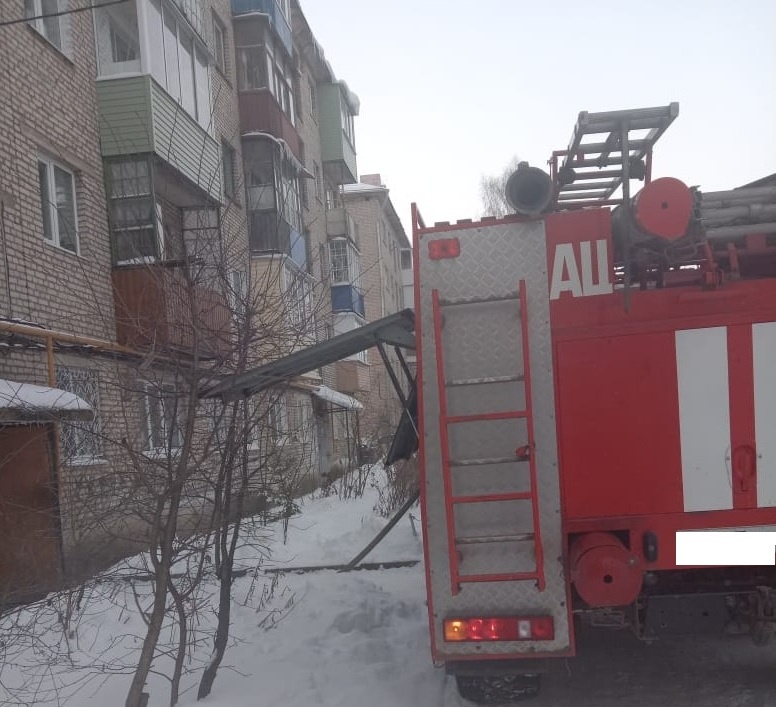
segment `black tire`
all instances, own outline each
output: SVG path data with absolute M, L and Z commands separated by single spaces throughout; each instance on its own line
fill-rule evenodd
M 480 676 L 456 675 L 456 679 L 459 693 L 463 698 L 478 704 L 489 705 L 506 705 L 534 698 L 538 696 L 540 688 L 540 675 L 536 674 L 526 675 L 511 675 L 486 675 Z

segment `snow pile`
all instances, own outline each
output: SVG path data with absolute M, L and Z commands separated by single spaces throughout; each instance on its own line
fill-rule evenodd
M 197 629 L 201 638 L 182 681 L 180 704 L 203 704 L 219 707 L 241 707 L 245 705 L 406 707 L 412 705 L 459 704 L 442 673 L 431 665 L 422 563 L 410 568 L 342 573 L 327 571 L 303 574 L 267 572 L 273 567 L 344 563 L 350 560 L 387 522 L 373 511 L 379 492 L 372 484 L 361 499 L 305 498 L 300 502 L 301 512 L 288 523 L 285 545 L 282 524 L 251 528 L 252 542 L 242 548 L 236 564 L 248 572 L 234 582 L 231 642 L 210 698 L 196 703 L 196 687 L 211 650 L 217 585 L 209 578 L 198 595 Z M 136 607 L 149 608 L 151 583 L 116 579 L 88 586 L 82 601 L 83 612 L 63 631 L 63 622 L 74 596 L 56 597 L 3 620 L 0 630 L 6 638 L 6 661 L 0 673 L 0 703 L 57 704 L 58 700 L 77 707 L 123 704 L 145 627 Z M 406 515 L 365 561 L 409 560 L 422 558 L 419 522 Z M 146 689 L 151 695 L 149 707 L 168 705 L 171 659 L 163 657 L 158 659 Z M 123 574 L 134 573 L 144 563 L 142 555 L 120 565 Z M 374 470 L 377 483 L 384 483 L 384 472 L 379 467 Z M 165 639 L 172 646 L 175 636 L 167 627 Z M 262 557 L 261 544 L 270 552 Z

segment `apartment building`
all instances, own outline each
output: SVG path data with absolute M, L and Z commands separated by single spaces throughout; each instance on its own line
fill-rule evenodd
M 354 117 L 358 112 L 358 99 L 334 74 L 312 32 L 299 4 L 294 0 L 232 0 L 240 125 L 242 140 L 251 264 L 249 281 L 260 327 L 274 343 L 271 349 L 261 351 L 262 361 L 276 358 L 328 337 L 332 332 L 328 266 L 328 237 L 336 219 L 332 214 L 341 185 L 356 180 Z M 281 435 L 292 440 L 300 464 L 322 475 L 355 463 L 359 401 L 340 394 L 332 366 L 294 380 L 286 391 L 279 392 L 274 407 Z M 284 319 L 277 314 L 284 311 L 289 315 Z
M 406 274 L 412 266 L 411 246 L 385 185 L 378 174 L 361 176 L 360 182 L 343 186 L 342 201 L 353 236 L 339 241 L 340 264 L 333 275 L 341 288 L 349 287 L 354 299 L 364 303 L 358 312 L 346 311 L 346 307 L 335 306 L 335 317 L 348 317 L 355 327 L 413 306 L 406 300 L 407 292 L 411 293 L 411 280 Z M 371 444 L 385 445 L 395 430 L 401 413 L 401 404 L 378 351 L 371 348 L 358 362 L 340 362 L 338 366 L 359 366 L 360 377 L 353 380 L 353 388 L 345 388 L 363 401 L 365 408 L 361 415 L 361 437 Z M 394 370 L 401 370 L 395 352 L 387 351 Z
M 0 594 L 52 587 L 138 547 L 153 514 L 137 499 L 154 498 L 154 475 L 170 473 L 183 445 L 186 416 L 181 411 L 196 370 L 207 377 L 272 360 L 359 323 L 367 312 L 360 287 L 341 288 L 341 239 L 353 239 L 356 227 L 343 206 L 342 185 L 357 182 L 354 124 L 359 98 L 335 75 L 296 0 L 132 0 L 78 12 L 79 0 L 11 0 L 0 5 L 0 21 L 28 20 L 0 27 L 0 91 L 0 253 L 0 530 L 6 539 L 0 554 Z M 254 466 L 282 476 L 286 471 L 314 486 L 327 474 L 355 465 L 362 401 L 344 394 L 368 369 L 366 358 L 310 373 L 264 399 L 248 444 Z M 212 492 L 205 482 L 189 487 L 182 511 L 198 522 Z M 200 406 L 194 428 L 213 434 L 210 406 Z M 206 450 L 194 462 L 204 480 L 218 450 Z
M 75 0 L 16 0 L 3 3 L 0 20 L 29 20 L 0 28 L 0 62 L 5 68 L 0 81 L 0 231 L 3 261 L 0 306 L 0 497 L 4 547 L 0 554 L 0 593 L 46 588 L 121 554 L 142 536 L 143 518 L 127 518 L 128 500 L 139 498 L 137 459 L 152 465 L 165 453 L 174 453 L 181 437 L 175 373 L 199 360 L 215 362 L 229 358 L 233 330 L 228 303 L 232 285 L 240 286 L 247 248 L 244 209 L 228 195 L 241 159 L 235 93 L 230 87 L 228 59 L 220 49 L 231 33 L 229 0 L 129 0 L 81 13 Z

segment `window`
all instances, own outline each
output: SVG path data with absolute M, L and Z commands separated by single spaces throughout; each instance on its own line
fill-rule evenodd
M 322 202 L 323 196 L 323 188 L 321 170 L 320 166 L 314 162 L 315 195 L 318 200 Z
M 226 198 L 233 198 L 235 195 L 235 149 L 227 142 L 222 140 L 222 161 L 223 183 L 223 193 Z
M 340 100 L 341 112 L 342 128 L 345 135 L 352 146 L 355 146 L 354 123 L 354 118 L 350 108 L 346 103 L 344 95 L 340 94 Z
M 299 188 L 301 204 L 306 208 L 309 208 L 309 197 L 307 185 L 307 177 L 299 177 Z M 303 168 L 306 169 L 306 156 L 304 143 L 300 140 L 299 146 L 300 148 L 300 161 Z
M 106 6 L 95 9 L 95 41 L 97 50 L 98 70 L 101 76 L 115 75 L 125 73 L 136 73 L 141 71 L 139 34 L 136 7 L 134 3 L 122 3 L 122 4 Z
M 315 83 L 311 80 L 308 80 L 309 91 L 310 99 L 310 111 L 312 116 L 317 119 L 317 92 Z
M 215 62 L 218 69 L 225 74 L 227 73 L 226 48 L 226 31 L 224 26 L 215 14 L 213 14 L 213 38 L 214 44 L 213 49 L 215 57 Z
M 408 249 L 401 249 L 401 270 L 412 270 L 412 251 Z
M 234 317 L 239 321 L 245 316 L 247 308 L 246 295 L 247 295 L 246 276 L 243 271 L 232 271 L 230 274 L 230 284 L 229 295 L 230 307 Z
M 65 53 L 68 31 L 68 24 L 67 15 L 56 15 L 65 8 L 60 6 L 62 0 L 25 0 L 25 17 L 30 18 L 29 24 L 59 50 Z
M 108 185 L 109 211 L 114 257 L 117 264 L 126 264 L 156 260 L 160 254 L 159 240 L 157 234 L 156 214 L 151 183 L 150 166 L 147 159 L 136 160 L 106 161 L 105 170 Z
M 182 431 L 185 426 L 183 412 L 180 408 L 174 387 L 168 384 L 156 385 L 149 384 L 144 391 L 141 402 L 141 422 L 143 447 L 144 451 L 159 452 L 167 450 L 174 451 L 182 446 Z
M 38 169 L 45 240 L 73 253 L 78 253 L 77 215 L 76 211 L 75 182 L 73 173 L 46 157 L 38 157 Z
M 284 396 L 280 395 L 270 403 L 267 414 L 266 423 L 267 428 L 270 438 L 276 441 L 286 434 L 286 412 Z
M 88 422 L 77 422 L 63 423 L 61 427 L 61 443 L 63 456 L 67 463 L 74 464 L 92 462 L 100 457 L 102 449 L 101 438 L 101 425 L 99 411 L 99 381 L 98 372 L 94 370 L 58 366 L 56 372 L 56 384 L 58 388 L 74 394 L 89 403 L 95 413 L 92 420 Z
M 238 73 L 238 90 L 253 90 L 267 88 L 267 61 L 265 52 L 263 46 L 253 46 L 251 47 L 241 47 L 237 49 Z
M 329 246 L 331 270 L 331 283 L 333 286 L 346 284 L 359 285 L 360 273 L 359 254 L 350 242 L 344 238 L 337 238 L 329 242 Z
M 179 22 L 175 14 L 157 0 L 147 0 L 147 25 L 151 72 L 155 80 L 207 131 L 210 126 L 210 93 L 207 57 L 192 34 Z
M 285 299 L 291 325 L 298 333 L 308 335 L 314 331 L 313 303 L 313 287 L 312 278 L 304 272 L 286 265 L 285 269 Z

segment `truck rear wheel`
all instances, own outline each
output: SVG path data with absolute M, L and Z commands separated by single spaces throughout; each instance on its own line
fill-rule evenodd
M 458 690 L 463 698 L 478 704 L 489 705 L 507 705 L 515 702 L 527 700 L 538 696 L 540 688 L 540 674 L 508 674 L 506 675 L 481 675 L 477 676 L 465 675 L 456 675 Z

